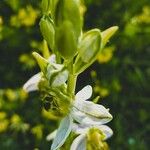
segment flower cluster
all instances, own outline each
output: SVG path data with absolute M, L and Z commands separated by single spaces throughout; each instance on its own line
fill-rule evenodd
M 41 70 L 41 72 L 35 75 L 30 79 L 25 84 L 23 88 L 28 92 L 36 90 L 42 91 L 44 107 L 50 114 L 56 117 L 61 121 L 58 129 L 48 136 L 48 140 L 54 138 L 53 142 L 51 146 L 51 150 L 56 150 L 61 148 L 65 143 L 68 139 L 71 133 L 75 133 L 76 137 L 71 144 L 67 149 L 75 150 L 98 149 L 103 149 L 107 146 L 104 140 L 108 138 L 113 134 L 112 130 L 108 126 L 104 125 L 112 119 L 112 115 L 109 113 L 109 109 L 107 109 L 103 106 L 95 103 L 92 101 L 88 101 L 92 94 L 92 87 L 89 85 L 86 86 L 80 91 L 75 95 L 75 91 L 76 87 L 77 77 L 95 61 L 96 61 L 97 57 L 111 37 L 117 30 L 119 28 L 116 26 L 112 27 L 102 32 L 98 29 L 93 29 L 88 31 L 84 33 L 82 30 L 83 20 L 83 13 L 80 9 L 83 5 L 82 1 L 78 0 L 42 0 L 42 9 L 43 15 L 40 21 L 40 29 L 44 39 L 53 54 L 48 59 L 43 57 L 39 54 L 35 52 L 33 54 Z M 50 52 L 46 52 L 47 54 Z

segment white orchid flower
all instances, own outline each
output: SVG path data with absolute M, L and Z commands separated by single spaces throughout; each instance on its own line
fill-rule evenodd
M 38 86 L 40 81 L 41 81 L 43 75 L 42 72 L 40 72 L 38 73 L 33 76 L 23 85 L 23 89 L 27 92 L 29 93 L 30 92 L 38 90 Z M 65 69 L 56 79 L 53 84 L 56 85 L 60 85 L 62 82 L 68 78 L 68 73 Z M 50 62 L 52 65 L 53 63 L 53 65 L 56 69 L 60 70 L 64 67 L 62 66 L 64 65 L 56 64 L 56 56 L 53 54 L 49 57 L 48 62 Z
M 76 94 L 75 99 L 73 102 L 73 105 L 70 111 L 70 114 L 69 114 L 63 119 L 62 120 L 56 134 L 56 136 L 53 141 L 51 148 L 51 150 L 56 150 L 62 146 L 67 138 L 69 135 L 71 131 L 75 131 L 76 133 L 80 133 L 81 132 L 86 131 L 92 127 L 96 127 L 102 131 L 102 132 L 107 133 L 107 130 L 109 134 L 110 134 L 112 130 L 106 126 L 102 125 L 108 122 L 112 119 L 112 116 L 107 109 L 103 106 L 86 100 L 90 98 L 92 94 L 92 87 L 89 85 L 87 85 L 80 91 Z M 84 141 L 85 143 L 85 132 L 79 136 L 78 139 L 75 140 L 75 144 L 73 142 L 73 145 L 80 145 L 82 147 L 79 149 L 83 150 L 85 150 L 81 148 L 85 146 Z M 79 124 L 78 128 L 75 129 L 75 123 L 73 123 L 73 120 L 77 121 Z M 81 131 L 81 126 L 85 126 L 86 127 L 82 130 Z M 49 134 L 50 139 L 53 139 L 50 137 L 55 137 L 50 135 Z M 71 149 L 74 150 L 79 150 L 77 149 Z
M 72 130 L 77 134 L 78 134 L 80 135 L 76 137 L 73 142 L 70 148 L 70 150 L 84 150 L 88 149 L 86 147 L 87 143 L 86 145 L 87 141 L 87 136 L 90 129 L 95 128 L 93 129 L 97 129 L 104 135 L 104 139 L 102 140 L 105 140 L 111 137 L 113 133 L 113 131 L 109 127 L 105 125 L 101 125 L 87 126 L 74 123 L 73 125 L 73 129 Z

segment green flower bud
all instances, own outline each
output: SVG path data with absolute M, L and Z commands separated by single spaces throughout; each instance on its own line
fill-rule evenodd
M 56 40 L 56 45 L 57 49 L 60 54 L 64 59 L 68 59 L 68 60 L 73 58 L 76 55 L 77 51 L 77 42 L 74 32 L 72 23 L 68 21 L 64 21 L 62 25 L 61 26 L 57 28 L 56 33 L 56 37 L 55 42 Z
M 111 27 L 107 29 L 101 33 L 102 37 L 102 43 L 101 48 L 105 48 L 104 47 L 112 36 L 113 36 L 118 29 L 118 26 L 114 26 L 112 27 Z
M 49 46 L 51 49 L 52 50 L 54 50 L 54 42 L 55 32 L 52 20 L 51 19 L 49 16 L 44 16 L 40 21 L 40 29 L 44 38 L 47 42 Z
M 80 8 L 80 2 L 77 0 L 59 0 L 58 4 L 57 5 L 55 16 L 55 22 L 56 26 L 61 26 L 64 21 L 67 20 L 72 23 L 74 31 L 75 34 L 77 38 L 80 36 L 82 27 L 82 16 L 81 16 L 79 8 Z
M 79 44 L 78 51 L 78 55 L 75 61 L 74 66 L 74 73 L 78 74 L 85 70 L 88 67 L 95 61 L 97 56 L 100 51 L 101 43 L 101 34 L 99 29 L 95 29 L 91 30 L 84 34 L 82 38 L 80 43 Z
M 40 55 L 38 53 L 34 52 L 32 54 L 36 60 L 42 72 L 45 73 L 47 69 L 48 61 Z

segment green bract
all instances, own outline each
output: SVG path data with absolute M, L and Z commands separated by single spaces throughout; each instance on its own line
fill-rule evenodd
M 72 59 L 75 55 L 77 51 L 77 42 L 74 32 L 72 23 L 68 21 L 64 21 L 61 26 L 58 27 L 56 31 L 56 45 L 57 49 L 62 57 L 65 59 Z
M 107 29 L 101 33 L 102 35 L 102 43 L 101 48 L 105 48 L 104 47 L 112 36 L 113 36 L 118 29 L 118 26 L 114 26 L 112 27 L 111 27 Z
M 78 51 L 78 55 L 75 61 L 74 66 L 74 73 L 77 74 L 81 73 L 82 72 L 88 67 L 95 61 L 97 56 L 101 49 L 101 34 L 99 29 L 94 29 L 92 30 L 91 30 L 85 33 L 82 38 L 79 44 Z
M 32 53 L 38 64 L 40 68 L 43 73 L 46 73 L 47 65 L 48 65 L 48 61 L 40 55 L 38 53 L 34 52 Z
M 51 49 L 52 50 L 54 50 L 54 46 L 55 32 L 53 22 L 49 16 L 43 16 L 40 21 L 40 29 L 44 38 L 47 42 L 49 46 Z

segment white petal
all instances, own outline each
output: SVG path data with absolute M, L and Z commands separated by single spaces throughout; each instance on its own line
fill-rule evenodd
M 76 94 L 75 99 L 77 101 L 82 101 L 86 100 L 90 98 L 92 94 L 92 87 L 89 85 L 86 86 Z
M 99 126 L 95 126 L 104 133 L 105 137 L 105 139 L 106 139 L 110 138 L 113 134 L 113 132 L 111 128 L 105 125 L 101 125 Z
M 72 130 L 74 132 L 77 134 L 85 134 L 89 128 L 89 126 L 75 123 L 73 123 Z
M 52 83 L 52 86 L 55 87 L 61 86 L 63 84 L 67 81 L 68 77 L 68 71 L 66 70 L 63 71 L 58 73 L 56 77 L 54 79 Z
M 80 135 L 76 138 L 75 139 L 72 144 L 70 148 L 70 150 L 86 150 L 86 136 L 83 134 Z
M 55 130 L 52 132 L 48 135 L 47 134 L 46 140 L 49 141 L 53 140 L 55 138 L 57 131 L 58 130 Z
M 81 111 L 80 111 L 77 109 L 73 107 L 71 113 L 72 116 L 74 120 L 75 120 L 81 124 L 86 125 L 99 125 L 104 124 L 110 121 L 111 119 L 107 117 L 102 117 L 104 118 L 100 117 L 97 117 L 90 115 L 87 114 Z
M 57 55 L 53 54 L 48 58 L 48 62 L 52 63 L 56 63 L 56 56 Z
M 112 121 L 112 115 L 109 113 L 108 108 L 107 110 L 104 106 L 97 104 L 96 104 L 90 101 L 82 101 L 78 102 L 80 101 L 75 101 L 74 103 L 74 107 L 80 111 L 92 117 L 92 116 L 100 119 L 108 119 L 108 123 L 111 119 Z
M 61 122 L 59 127 L 55 138 L 52 144 L 51 149 L 52 150 L 56 150 L 58 149 L 63 145 L 70 133 L 72 128 L 73 121 L 71 117 L 71 115 L 70 117 L 69 115 L 65 117 Z
M 41 73 L 38 73 L 36 74 L 29 79 L 24 85 L 23 88 L 26 92 L 30 92 L 33 91 L 38 90 L 38 85 L 41 79 Z

